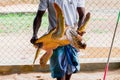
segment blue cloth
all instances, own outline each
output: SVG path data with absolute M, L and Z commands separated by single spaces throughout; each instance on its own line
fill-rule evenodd
M 65 45 L 67 46 L 63 46 L 56 48 L 58 49 L 53 50 L 53 54 L 50 60 L 50 64 L 51 76 L 54 78 L 58 77 L 62 77 L 66 74 L 71 74 L 76 72 L 79 71 L 80 67 L 79 61 L 78 58 L 78 52 L 75 48 L 70 45 Z

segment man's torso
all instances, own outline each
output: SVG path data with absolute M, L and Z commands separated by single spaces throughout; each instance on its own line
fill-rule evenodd
M 40 0 L 42 1 L 40 5 L 44 6 L 47 10 L 48 9 L 49 23 L 49 30 L 53 29 L 54 27 L 55 29 L 56 23 L 56 16 L 55 11 L 53 5 L 54 2 L 56 2 L 61 8 L 64 14 L 65 22 L 66 25 L 69 26 L 74 27 L 74 26 L 77 22 L 77 11 L 78 1 L 80 2 L 81 1 L 81 3 L 85 0 Z M 43 4 L 46 2 L 46 5 Z M 39 10 L 41 9 L 43 8 L 39 8 Z

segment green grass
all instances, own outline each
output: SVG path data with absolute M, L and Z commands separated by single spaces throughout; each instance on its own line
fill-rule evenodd
M 109 32 L 110 31 L 103 29 L 105 30 L 97 28 L 96 29 L 92 29 L 91 31 L 96 34 L 105 34 Z
M 22 30 L 26 30 L 31 29 L 32 25 L 33 25 L 33 21 L 35 16 L 35 13 L 11 13 L 7 14 L 0 14 L 0 33 L 7 33 L 14 32 L 18 32 Z M 47 13 L 45 13 L 42 19 L 43 19 L 41 26 L 44 26 L 46 29 L 48 25 L 48 22 Z

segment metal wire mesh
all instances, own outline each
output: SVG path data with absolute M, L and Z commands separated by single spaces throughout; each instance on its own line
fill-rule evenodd
M 0 65 L 19 65 L 32 64 L 36 49 L 33 46 L 30 42 L 30 40 L 32 36 L 32 26 L 36 11 L 37 11 L 39 0 L 4 0 L 0 0 Z M 118 15 L 118 11 L 120 10 L 120 1 L 118 0 L 86 0 L 86 13 L 89 12 L 91 13 L 91 19 L 87 28 L 86 35 L 85 33 L 84 37 L 87 43 L 87 47 L 86 50 L 81 50 L 80 56 L 80 60 L 82 63 L 97 62 L 106 62 L 107 57 L 109 52 L 109 50 L 111 43 L 113 34 L 117 19 Z M 120 36 L 120 21 L 118 27 L 116 34 L 114 43 L 111 56 L 110 62 L 120 62 L 120 53 L 119 55 L 120 47 L 120 40 L 119 42 Z M 39 31 L 39 36 L 41 36 L 45 31 L 46 33 L 48 23 L 47 18 L 47 13 L 46 13 L 43 18 L 42 26 L 41 27 Z M 39 61 L 39 58 L 37 61 L 36 63 L 40 62 Z

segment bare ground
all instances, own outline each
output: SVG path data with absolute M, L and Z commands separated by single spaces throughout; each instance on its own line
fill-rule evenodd
M 56 80 L 52 78 L 51 79 L 51 75 L 48 71 L 48 73 L 37 72 L 39 73 L 26 73 L 16 74 L 4 75 L 0 75 L 0 80 Z M 104 72 L 102 71 L 89 71 L 91 72 L 85 71 L 87 72 L 79 72 L 75 74 L 72 75 L 72 79 L 70 80 L 103 80 L 103 76 Z M 119 76 L 120 70 L 115 70 L 113 71 L 108 71 L 107 73 L 106 80 L 120 80 L 120 74 Z

